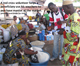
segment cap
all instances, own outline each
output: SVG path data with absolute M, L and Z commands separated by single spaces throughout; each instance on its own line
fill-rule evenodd
M 63 5 L 66 5 L 73 4 L 73 1 L 71 0 L 63 0 Z

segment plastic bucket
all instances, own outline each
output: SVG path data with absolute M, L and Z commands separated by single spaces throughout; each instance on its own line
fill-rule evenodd
M 42 63 L 34 63 L 30 62 L 28 63 L 32 66 L 47 66 L 48 64 L 48 62 L 50 58 L 50 54 L 46 52 L 44 53 L 48 54 L 49 57 L 48 60 Z

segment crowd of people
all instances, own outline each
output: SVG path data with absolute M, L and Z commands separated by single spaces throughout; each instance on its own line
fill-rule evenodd
M 80 60 L 80 30 L 79 32 L 80 26 L 80 13 L 79 13 L 80 11 L 76 12 L 75 8 L 74 10 L 73 2 L 70 0 L 64 0 L 62 6 L 63 7 L 58 7 L 52 2 L 51 1 L 48 5 L 48 8 L 45 10 L 44 11 L 43 17 L 39 12 L 38 10 L 36 16 L 35 20 L 37 20 L 37 25 L 44 24 L 45 27 L 46 25 L 46 29 L 44 30 L 51 30 L 49 31 L 56 30 L 56 32 L 54 32 L 54 36 L 53 49 L 52 55 L 50 59 L 51 62 L 52 60 L 52 62 L 59 57 L 59 60 L 61 60 L 63 64 L 63 66 L 77 66 L 79 64 Z M 17 18 L 17 16 L 15 16 L 13 17 L 13 21 L 11 23 L 11 30 L 12 42 L 11 40 L 7 48 L 5 54 L 4 52 L 3 59 L 4 63 L 9 64 L 19 63 L 20 66 L 29 66 L 28 60 L 28 56 L 26 55 L 31 55 L 39 53 L 37 51 L 35 52 L 32 50 L 28 49 L 30 46 L 30 44 L 26 36 L 26 33 L 28 33 L 30 29 L 31 30 L 33 26 L 29 24 L 28 19 L 30 18 L 27 15 L 26 13 L 24 18 L 19 18 L 19 22 L 18 23 L 16 22 Z M 60 47 L 59 44 L 59 39 L 60 41 Z M 59 50 L 59 46 L 60 48 L 60 53 Z

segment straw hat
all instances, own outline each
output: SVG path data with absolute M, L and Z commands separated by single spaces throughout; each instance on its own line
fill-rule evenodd
M 73 4 L 73 1 L 71 0 L 63 0 L 63 5 L 66 5 Z

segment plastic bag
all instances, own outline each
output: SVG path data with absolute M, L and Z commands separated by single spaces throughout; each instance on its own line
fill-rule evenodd
M 2 61 L 3 57 L 3 53 L 5 53 L 6 49 L 7 48 L 0 48 L 0 61 Z
M 44 52 L 39 52 L 39 50 L 37 54 L 36 54 L 38 58 L 39 63 L 41 63 L 45 62 L 49 60 L 49 55 L 48 54 Z
M 41 28 L 44 30 L 47 28 L 43 25 L 45 24 L 41 24 Z

